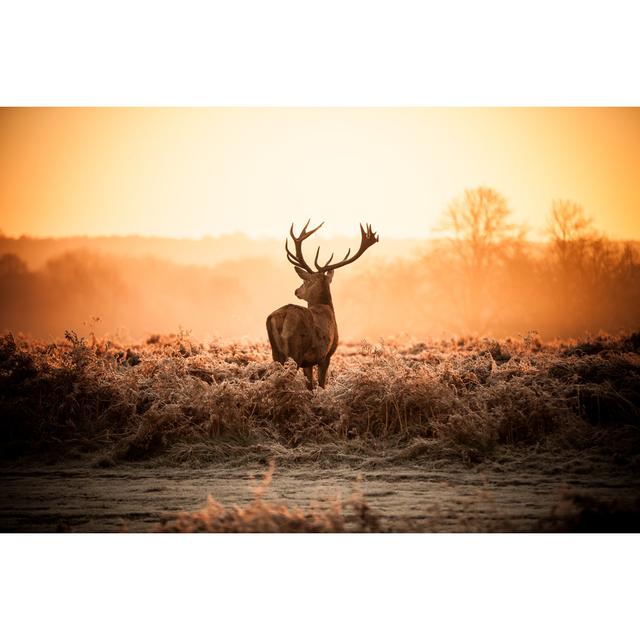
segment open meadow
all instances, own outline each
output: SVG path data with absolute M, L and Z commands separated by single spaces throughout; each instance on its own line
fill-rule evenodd
M 333 359 L 326 389 L 307 390 L 303 374 L 293 362 L 273 363 L 267 342 L 198 342 L 186 334 L 150 337 L 142 344 L 129 344 L 68 333 L 64 341 L 50 343 L 6 335 L 0 341 L 0 410 L 2 417 L 2 494 L 0 498 L 0 529 L 8 531 L 639 531 L 640 523 L 640 335 L 597 336 L 587 340 L 543 343 L 533 334 L 501 341 L 469 338 L 427 342 L 400 340 L 341 344 Z

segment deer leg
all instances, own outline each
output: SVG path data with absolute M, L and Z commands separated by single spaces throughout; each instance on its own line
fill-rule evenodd
M 325 388 L 326 379 L 328 371 L 330 360 L 328 357 L 327 359 L 321 362 L 318 367 L 318 383 L 320 387 Z
M 286 360 L 286 357 L 274 347 L 272 347 L 272 355 L 274 362 L 278 362 L 282 364 L 284 364 Z
M 313 390 L 313 367 L 311 366 L 309 367 L 304 367 L 304 372 L 307 379 L 307 386 L 309 390 Z
M 282 351 L 282 339 L 280 336 L 280 331 L 282 327 L 278 328 L 278 323 L 276 318 L 269 316 L 267 319 L 266 327 L 272 351 L 272 356 L 274 361 L 284 364 L 286 360 L 286 356 Z

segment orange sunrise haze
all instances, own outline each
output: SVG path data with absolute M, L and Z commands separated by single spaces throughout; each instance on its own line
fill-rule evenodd
M 541 108 L 396 108 L 274 109 L 252 108 L 171 109 L 153 108 L 38 108 L 0 110 L 0 232 L 10 236 L 128 235 L 194 237 L 240 232 L 255 236 L 282 237 L 290 222 L 309 218 L 328 221 L 322 233 L 352 236 L 359 220 L 373 221 L 382 237 L 429 237 L 449 202 L 467 188 L 488 184 L 504 194 L 517 222 L 527 224 L 532 240 L 541 236 L 554 199 L 567 198 L 581 203 L 597 228 L 614 238 L 640 238 L 640 109 Z

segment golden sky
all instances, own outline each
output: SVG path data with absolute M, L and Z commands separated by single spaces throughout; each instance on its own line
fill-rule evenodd
M 4 234 L 42 236 L 139 234 L 185 237 L 241 232 L 256 236 L 283 237 L 292 221 L 326 220 L 324 233 L 354 236 L 359 221 L 370 221 L 381 236 L 420 237 L 431 234 L 448 202 L 472 186 L 493 186 L 507 197 L 516 221 L 529 225 L 532 239 L 543 228 L 553 199 L 568 198 L 582 203 L 598 228 L 614 238 L 640 238 L 640 109 L 566 108 L 350 108 L 266 109 L 258 108 L 190 109 L 38 108 L 0 110 L 0 229 Z

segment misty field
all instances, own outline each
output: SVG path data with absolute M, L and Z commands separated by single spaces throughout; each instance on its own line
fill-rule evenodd
M 599 336 L 583 341 L 541 343 L 534 334 L 500 341 L 474 338 L 427 342 L 400 341 L 342 344 L 333 359 L 326 389 L 307 390 L 302 372 L 290 361 L 283 365 L 272 362 L 268 344 L 262 342 L 200 343 L 187 334 L 149 337 L 144 344 L 126 344 L 68 333 L 65 341 L 54 343 L 27 340 L 8 334 L 0 339 L 0 410 L 2 417 L 3 492 L 0 521 L 2 530 L 137 530 L 282 531 L 637 530 L 640 489 L 640 335 Z M 252 496 L 250 475 L 260 490 Z

